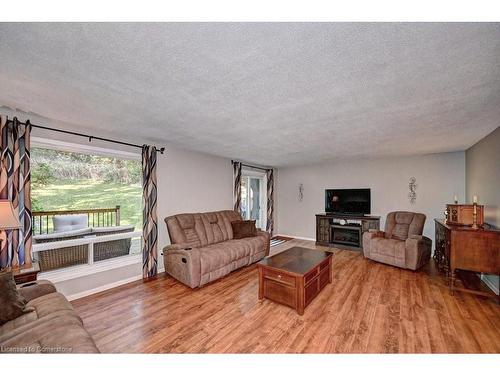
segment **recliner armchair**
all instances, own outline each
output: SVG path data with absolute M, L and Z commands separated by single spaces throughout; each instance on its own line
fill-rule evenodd
M 422 235 L 423 230 L 426 218 L 425 214 L 401 211 L 392 212 L 387 215 L 384 232 L 380 231 L 372 230 L 363 234 L 363 251 L 364 257 L 383 263 L 407 269 L 416 270 L 423 266 L 429 261 L 431 254 L 432 240 Z

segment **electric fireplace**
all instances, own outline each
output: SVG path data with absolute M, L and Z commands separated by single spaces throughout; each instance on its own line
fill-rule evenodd
M 362 230 L 361 226 L 353 225 L 331 225 L 331 243 L 355 247 L 361 247 L 361 242 Z

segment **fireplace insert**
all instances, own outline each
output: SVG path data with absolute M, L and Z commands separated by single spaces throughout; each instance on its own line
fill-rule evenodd
M 331 242 L 335 244 L 343 245 L 348 246 L 359 248 L 361 247 L 361 241 L 362 231 L 361 226 L 353 225 L 331 225 Z

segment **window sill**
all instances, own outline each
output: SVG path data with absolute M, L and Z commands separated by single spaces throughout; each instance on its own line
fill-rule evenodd
M 93 264 L 87 264 L 78 266 L 70 267 L 64 269 L 42 272 L 38 276 L 37 278 L 52 281 L 50 282 L 56 283 L 74 279 L 107 271 L 124 267 L 131 265 L 142 263 L 142 254 L 134 254 L 132 255 L 125 256 L 118 258 L 100 261 Z

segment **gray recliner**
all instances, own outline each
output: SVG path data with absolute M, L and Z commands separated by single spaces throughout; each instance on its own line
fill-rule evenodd
M 425 214 L 401 211 L 388 213 L 384 232 L 380 231 L 372 230 L 363 234 L 363 253 L 365 257 L 379 262 L 407 269 L 416 270 L 423 266 L 429 261 L 431 254 L 432 241 L 428 238 L 422 235 L 423 230 L 426 218 Z

